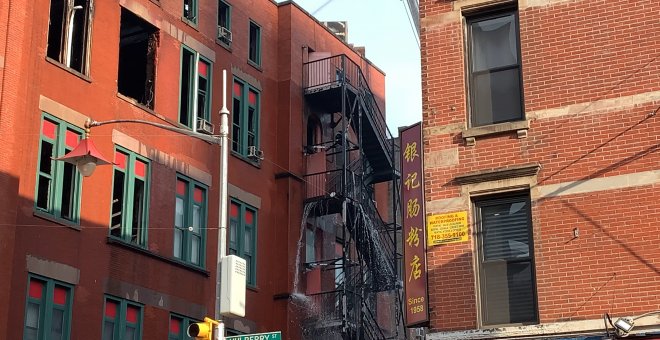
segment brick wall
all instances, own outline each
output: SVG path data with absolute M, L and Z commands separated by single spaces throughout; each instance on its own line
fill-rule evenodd
M 531 183 L 538 302 L 541 323 L 547 323 L 601 318 L 603 314 L 634 315 L 657 309 L 660 298 L 660 252 L 652 245 L 660 242 L 656 221 L 660 210 L 658 188 L 660 117 L 648 115 L 660 105 L 660 3 L 651 0 L 627 1 L 573 0 L 518 1 L 525 113 L 530 126 L 526 138 L 518 138 L 515 131 L 476 137 L 476 145 L 467 147 L 461 131 L 467 128 L 467 103 L 464 49 L 464 26 L 460 9 L 505 2 L 478 0 L 441 1 L 421 0 L 420 5 L 422 33 L 422 80 L 427 214 L 466 210 L 471 211 L 470 194 L 453 180 L 456 176 L 524 164 L 538 164 L 542 167 Z M 467 242 L 433 247 L 428 250 L 431 328 L 437 331 L 461 330 L 478 328 L 477 293 L 475 279 L 474 236 Z M 564 185 L 581 190 L 558 189 L 549 196 L 542 195 Z M 635 296 L 617 295 L 623 289 L 636 292 Z M 635 182 L 646 176 L 653 178 L 640 184 Z M 573 228 L 579 228 L 579 237 L 573 238 Z M 603 183 L 600 189 L 589 183 Z

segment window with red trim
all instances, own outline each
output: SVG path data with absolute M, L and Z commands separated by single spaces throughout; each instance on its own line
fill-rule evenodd
M 205 239 L 207 224 L 207 186 L 181 175 L 177 177 L 175 204 L 174 239 L 174 257 L 197 266 L 204 267 Z
M 231 137 L 232 141 L 232 151 L 248 158 L 251 154 L 251 150 L 259 150 L 259 133 L 260 105 L 260 92 L 249 84 L 235 77 L 233 89 L 232 133 Z M 257 161 L 257 157 L 249 159 Z
M 147 235 L 149 175 L 149 161 L 132 152 L 117 147 L 115 151 L 114 162 L 112 205 L 110 221 L 110 235 L 119 239 L 142 246 L 146 246 Z
M 41 122 L 41 134 L 35 193 L 35 210 L 45 213 L 57 219 L 75 223 L 79 222 L 80 199 L 82 179 L 80 174 L 75 165 L 69 163 L 54 161 L 53 158 L 61 157 L 77 146 L 82 134 L 82 130 L 70 124 L 44 113 Z
M 237 200 L 232 199 L 229 208 L 229 253 L 235 255 L 239 256 L 245 259 L 247 264 L 247 283 L 252 286 L 256 286 L 256 244 L 257 222 L 257 209 Z
M 211 61 L 205 58 L 195 51 L 186 46 L 182 45 L 181 68 L 180 104 L 179 113 L 179 123 L 197 131 L 199 126 L 197 122 L 203 123 L 202 120 L 210 124 L 212 69 L 212 65 Z
M 102 340 L 136 340 L 142 338 L 142 332 L 143 306 L 128 300 L 106 296 L 105 300 L 105 304 L 103 322 Z
M 168 340 L 188 340 L 192 338 L 187 335 L 187 329 L 190 324 L 195 323 L 200 321 L 188 317 L 172 314 L 170 314 L 169 333 Z
M 28 278 L 28 283 L 23 340 L 48 340 L 55 339 L 62 340 L 69 339 L 70 335 L 72 300 L 72 294 L 73 290 L 71 286 L 55 280 L 31 274 Z

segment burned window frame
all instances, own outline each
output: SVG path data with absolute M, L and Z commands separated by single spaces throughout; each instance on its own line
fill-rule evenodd
M 182 3 L 183 7 L 182 8 L 182 19 L 187 22 L 193 25 L 197 25 L 198 23 L 199 9 L 198 0 L 183 0 Z M 190 8 L 186 14 L 186 7 L 187 3 L 189 4 Z
M 150 192 L 150 180 L 151 168 L 149 160 L 137 154 L 119 146 L 115 146 L 111 199 L 109 230 L 109 236 L 127 243 L 134 244 L 141 247 L 147 247 Z M 136 208 L 141 209 L 140 216 L 136 219 L 134 218 L 135 210 L 136 191 L 135 187 L 139 180 L 143 182 L 142 195 L 142 204 Z M 144 164 L 144 175 L 136 174 L 136 165 L 138 162 Z M 118 159 L 117 154 L 121 154 L 125 157 L 123 162 Z M 118 193 L 122 196 L 117 197 Z M 120 194 L 117 190 L 121 190 Z
M 61 157 L 75 148 L 83 136 L 83 130 L 78 127 L 46 113 L 42 112 L 40 123 L 40 129 L 39 148 L 36 175 L 34 203 L 35 212 L 44 214 L 66 224 L 79 224 L 80 216 L 80 206 L 82 186 L 82 177 L 75 165 L 68 163 L 53 160 L 53 158 Z M 67 171 L 74 171 L 70 182 L 69 194 L 64 197 L 65 175 Z M 67 145 L 67 131 L 77 135 L 76 145 L 71 145 Z M 54 126 L 53 137 L 48 136 L 44 133 L 46 121 Z M 64 201 L 69 201 L 69 217 L 62 213 Z M 44 144 L 49 144 L 51 148 L 51 155 L 45 155 Z M 48 181 L 48 185 L 44 189 L 42 180 Z M 51 171 L 44 171 L 46 166 Z
M 179 108 L 178 123 L 183 126 L 187 127 L 196 131 L 197 119 L 203 119 L 211 123 L 213 63 L 209 60 L 193 49 L 185 45 L 181 45 L 180 85 L 179 86 Z M 203 107 L 204 111 L 201 117 L 199 111 L 199 96 L 204 94 L 205 102 Z M 200 62 L 206 64 L 207 74 L 205 77 L 201 76 L 199 70 L 199 66 Z M 206 80 L 206 87 L 203 89 L 200 88 L 200 76 Z M 188 74 L 185 73 L 187 69 Z
M 217 19 L 217 24 L 218 28 L 223 27 L 231 32 L 231 18 L 232 6 L 226 1 L 222 0 L 218 0 Z M 227 39 L 223 37 L 217 40 L 229 48 L 231 45 L 231 40 Z
M 159 45 L 159 32 L 158 28 L 126 8 L 121 7 L 120 29 L 117 86 L 117 92 L 122 95 L 131 98 L 150 109 L 154 109 L 157 53 Z M 132 86 L 136 83 L 142 83 L 142 86 Z M 137 33 L 134 28 L 138 28 Z M 125 33 L 130 30 L 130 34 Z
M 51 60 L 60 64 L 66 68 L 87 76 L 89 75 L 90 63 L 92 27 L 94 8 L 94 0 L 50 0 L 48 34 L 46 52 L 46 57 Z M 79 5 L 85 14 L 81 26 L 74 26 L 71 24 L 76 22 Z M 76 65 L 72 65 L 72 61 L 76 61 Z M 74 56 L 74 50 L 78 51 Z

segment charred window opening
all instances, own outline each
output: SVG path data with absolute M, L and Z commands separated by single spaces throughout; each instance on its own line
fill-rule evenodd
M 72 69 L 84 74 L 88 74 L 88 56 L 91 22 L 92 0 L 51 0 L 47 53 L 48 57 L 59 62 Z
M 118 81 L 118 92 L 124 95 L 132 98 L 151 109 L 154 109 L 155 70 L 156 52 L 159 42 L 159 37 L 157 28 L 122 7 L 121 16 Z

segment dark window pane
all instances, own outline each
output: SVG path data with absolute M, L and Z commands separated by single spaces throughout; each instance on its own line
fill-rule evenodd
M 484 260 L 530 258 L 529 244 L 528 215 L 527 202 L 514 202 L 482 207 L 481 211 L 483 228 Z
M 229 6 L 223 2 L 219 0 L 218 19 L 218 26 L 229 28 Z
M 53 157 L 53 144 L 46 141 L 41 141 L 41 150 L 39 167 L 39 171 L 46 174 L 52 175 L 52 161 L 51 157 Z
M 48 34 L 47 56 L 55 60 L 61 61 L 60 52 L 61 54 L 64 19 L 64 6 L 65 0 L 50 0 L 50 16 Z
M 27 306 L 25 325 L 24 338 L 26 340 L 37 340 L 39 330 L 40 322 L 40 306 L 37 304 L 29 302 Z
M 114 322 L 105 320 L 107 321 L 104 322 L 103 335 L 102 340 L 113 340 L 114 328 Z
M 486 322 L 489 324 L 501 324 L 531 322 L 536 320 L 534 296 L 534 287 L 532 275 L 532 267 L 531 263 L 527 261 L 518 263 L 508 263 L 504 261 L 498 261 L 485 265 L 485 283 L 486 297 L 484 302 L 486 315 Z
M 135 179 L 134 187 L 133 208 L 132 214 L 131 233 L 131 242 L 142 244 L 143 240 L 142 234 L 144 209 L 143 210 L 145 199 L 145 185 L 144 181 L 139 179 Z
M 252 23 L 250 23 L 249 42 L 249 60 L 259 64 L 258 48 L 259 40 L 259 27 Z
M 115 170 L 114 175 L 112 210 L 110 232 L 112 236 L 121 237 L 121 231 L 123 211 L 124 197 L 124 186 L 125 174 L 119 170 Z
M 37 207 L 48 211 L 50 207 L 49 206 L 49 199 L 51 188 L 51 180 L 47 177 L 40 175 L 38 179 L 37 205 Z
M 61 217 L 71 221 L 75 218 L 74 213 L 76 189 L 77 176 L 76 167 L 72 164 L 68 163 L 64 163 L 64 168 L 62 188 L 61 205 Z
M 233 108 L 232 121 L 233 125 L 232 130 L 232 150 L 240 153 L 241 145 L 241 122 L 240 124 L 241 118 L 241 100 L 237 98 L 233 98 Z
M 472 126 L 478 126 L 521 119 L 522 115 L 519 70 L 517 68 L 488 73 L 484 73 L 474 76 L 472 92 L 473 98 L 472 106 L 473 116 Z
M 513 14 L 506 16 L 472 23 L 472 58 L 473 72 L 477 72 L 496 68 L 518 64 L 518 48 L 517 39 L 518 35 L 516 31 L 515 18 Z
M 179 123 L 191 127 L 190 114 L 189 112 L 190 108 L 190 102 L 191 82 L 193 79 L 193 75 L 194 55 L 189 51 L 184 49 L 182 59 L 181 80 L 181 91 L 180 95 L 181 101 L 179 119 Z
M 206 109 L 207 107 L 207 90 L 208 82 L 205 78 L 200 76 L 198 79 L 198 90 L 197 107 L 197 111 L 198 117 L 203 118 L 209 120 L 208 113 Z
M 86 45 L 89 14 L 88 0 L 75 0 L 70 24 L 72 27 L 72 33 L 70 49 L 71 59 L 68 66 L 80 72 L 84 71 L 87 46 Z
M 50 335 L 49 340 L 60 340 L 63 338 L 64 316 L 64 311 L 57 309 L 53 309 L 51 323 L 51 331 Z

